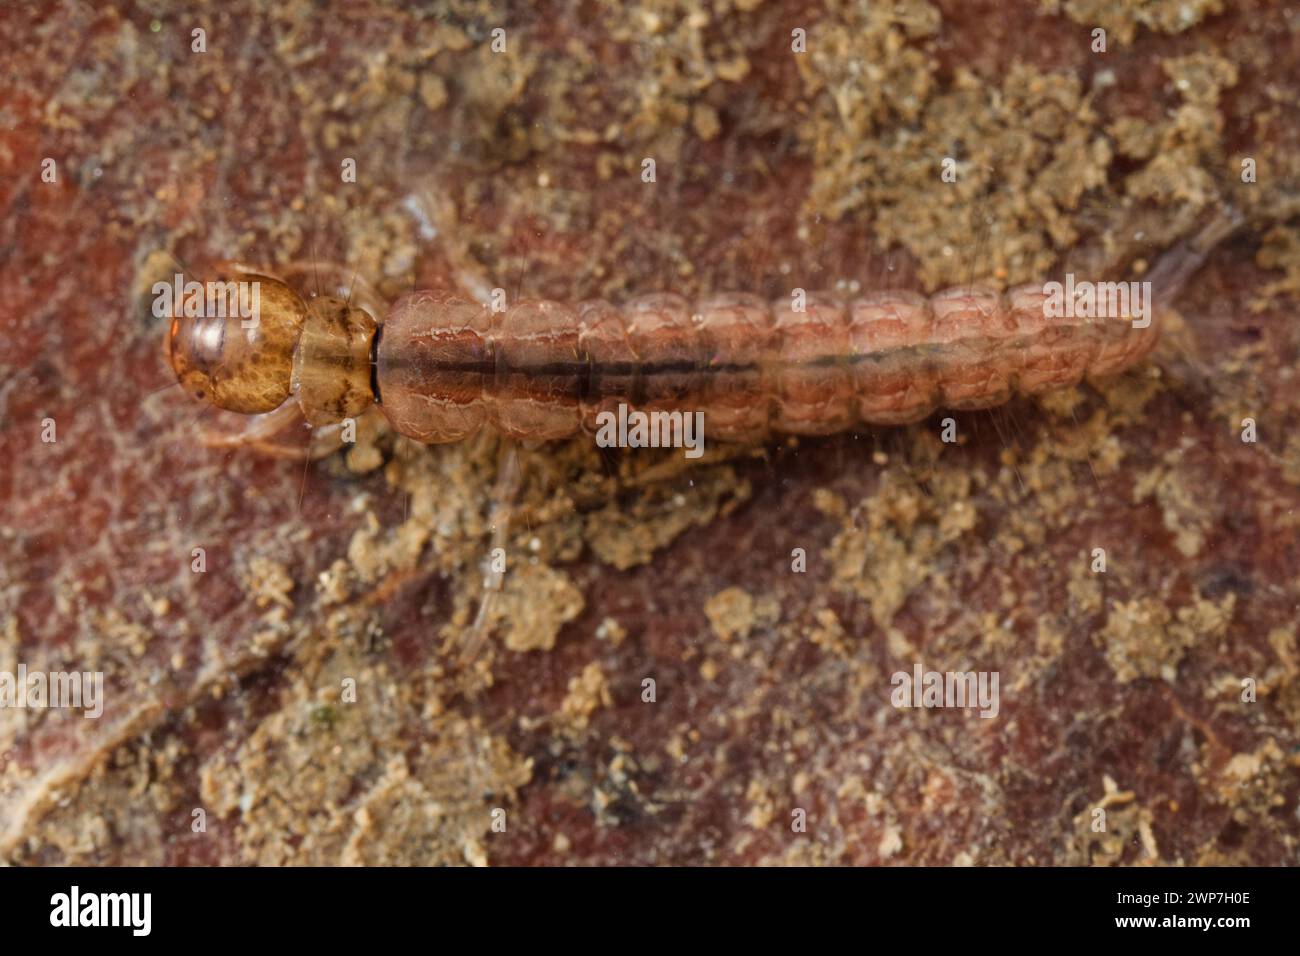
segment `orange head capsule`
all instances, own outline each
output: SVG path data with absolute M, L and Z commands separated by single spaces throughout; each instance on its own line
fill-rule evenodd
M 331 423 L 359 414 L 372 403 L 371 350 L 377 324 L 368 312 L 330 295 L 305 300 L 281 280 L 258 274 L 236 273 L 205 283 L 190 283 L 176 289 L 168 338 L 168 356 L 180 384 L 193 396 L 225 410 L 247 414 L 270 413 L 291 397 L 297 398 L 307 422 L 313 425 Z
M 180 385 L 194 397 L 226 410 L 247 414 L 268 413 L 281 405 L 292 393 L 294 353 L 309 310 L 301 297 L 281 281 L 257 274 L 237 273 L 204 283 L 189 283 L 177 292 L 168 339 L 168 355 Z

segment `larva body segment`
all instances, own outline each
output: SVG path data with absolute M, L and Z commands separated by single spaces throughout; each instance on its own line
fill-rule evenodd
M 900 425 L 919 420 L 930 414 L 934 407 L 935 373 L 922 348 L 931 332 L 929 301 L 919 294 L 905 291 L 883 291 L 856 300 L 850 307 L 852 356 L 856 359 L 853 378 L 858 414 L 862 421 L 884 425 Z
M 953 289 L 929 296 L 885 290 L 846 302 L 828 293 L 811 294 L 801 312 L 788 299 L 769 303 L 749 294 L 722 294 L 693 304 L 673 293 L 639 297 L 619 308 L 598 300 L 571 305 L 525 300 L 494 315 L 481 305 L 446 293 L 416 292 L 395 303 L 377 337 L 375 378 L 381 407 L 399 432 L 423 442 L 464 440 L 488 424 L 513 438 L 547 440 L 596 429 L 597 416 L 622 404 L 644 411 L 703 411 L 710 436 L 722 441 L 759 441 L 773 434 L 822 435 L 861 425 L 899 425 L 923 419 L 939 407 L 978 409 L 1004 402 L 1014 394 L 1034 394 L 1075 384 L 1087 375 L 1111 375 L 1143 359 L 1157 340 L 1158 321 L 1140 329 L 1128 319 L 1048 318 L 1041 286 L 1024 286 L 1003 294 L 987 289 Z
M 617 396 L 637 394 L 639 358 L 628 338 L 626 322 L 621 311 L 604 301 L 587 301 L 578 305 L 580 327 L 579 338 L 580 354 L 588 356 L 588 383 L 580 391 L 580 406 L 584 430 L 594 431 L 597 426 L 597 417 L 602 411 L 614 411 L 618 403 Z
M 773 383 L 771 429 L 784 434 L 829 434 L 843 430 L 858 421 L 854 408 L 853 377 L 848 363 L 850 335 L 849 314 L 842 300 L 825 293 L 810 294 L 803 312 L 795 310 L 791 300 L 779 300 L 770 306 L 775 314 L 775 346 L 768 358 L 768 380 Z
M 632 374 L 632 392 L 624 395 L 599 394 L 587 389 L 588 400 L 595 398 L 608 404 L 610 399 L 619 400 L 647 412 L 676 411 L 699 408 L 704 399 L 701 387 L 705 374 L 704 340 L 696 328 L 693 305 L 682 296 L 671 293 L 654 293 L 636 297 L 624 305 L 622 310 L 627 329 L 627 343 L 636 360 Z M 586 362 L 585 356 L 579 356 L 579 362 Z
M 700 302 L 697 323 L 705 361 L 703 400 L 711 411 L 708 428 L 721 441 L 759 442 L 768 434 L 773 404 L 770 397 L 775 384 L 766 361 L 777 339 L 774 313 L 760 297 L 744 293 L 723 293 Z
M 580 429 L 578 401 L 583 382 L 578 365 L 580 331 L 576 309 L 558 302 L 527 300 L 493 315 L 486 346 L 493 365 L 485 383 L 489 423 L 505 435 L 545 440 L 567 437 Z
M 419 291 L 402 298 L 390 309 L 375 351 L 375 377 L 383 410 L 397 432 L 424 443 L 444 443 L 463 440 L 477 433 L 487 421 L 488 401 L 484 391 L 491 355 L 488 349 L 491 312 L 484 306 L 443 292 Z

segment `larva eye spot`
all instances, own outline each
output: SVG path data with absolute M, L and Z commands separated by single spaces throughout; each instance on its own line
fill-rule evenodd
M 302 299 L 284 283 L 268 277 L 241 273 L 203 283 L 200 291 L 177 297 L 168 334 L 168 356 L 179 383 L 190 395 L 223 409 L 244 414 L 257 414 L 275 410 L 291 393 L 294 352 L 308 310 Z

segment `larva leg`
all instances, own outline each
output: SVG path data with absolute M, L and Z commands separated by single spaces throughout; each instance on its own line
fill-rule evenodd
M 504 575 L 495 559 L 496 555 L 506 553 L 510 523 L 520 487 L 520 468 L 517 443 L 504 439 L 499 448 L 497 475 L 490 506 L 492 535 L 483 582 L 483 591 L 474 621 L 464 639 L 461 660 L 464 665 L 472 664 L 478 658 L 490 630 L 490 616 L 493 602 L 503 585 Z
M 1230 207 L 1220 211 L 1195 235 L 1176 244 L 1161 255 L 1145 278 L 1150 282 L 1153 295 L 1159 304 L 1167 306 L 1178 294 L 1191 276 L 1195 274 L 1215 247 L 1228 238 L 1244 223 L 1245 219 L 1241 212 Z
M 453 200 L 433 183 L 427 182 L 412 191 L 407 200 L 407 206 L 417 218 L 427 238 L 437 239 L 439 248 L 447 260 L 449 275 L 453 287 L 482 305 L 491 305 L 493 285 L 485 270 L 473 257 L 466 244 L 459 239 L 459 213 Z
M 342 425 L 319 426 L 313 429 L 304 444 L 301 429 L 307 426 L 296 400 L 290 398 L 272 412 L 248 417 L 244 427 L 233 431 L 208 431 L 201 434 L 200 441 L 205 447 L 252 449 L 267 456 L 300 461 L 305 459 L 316 460 L 326 457 L 342 447 Z
M 382 322 L 388 308 L 389 303 L 368 280 L 356 271 L 341 264 L 327 261 L 317 262 L 294 260 L 284 265 L 273 273 L 262 270 L 265 274 L 284 282 L 308 297 L 318 294 L 335 296 L 365 310 L 378 322 Z

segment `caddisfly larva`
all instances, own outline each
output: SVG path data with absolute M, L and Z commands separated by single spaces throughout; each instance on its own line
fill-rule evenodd
M 979 409 L 1118 373 L 1140 362 L 1158 341 L 1161 304 L 1239 220 L 1225 215 L 1153 269 L 1157 310 L 1145 323 L 1118 309 L 1102 315 L 1053 315 L 1044 285 L 1021 286 L 1005 292 L 976 287 L 952 289 L 929 296 L 888 289 L 848 300 L 823 292 L 768 302 L 744 292 L 716 295 L 693 302 L 669 292 L 643 296 L 618 306 L 605 302 L 520 301 L 502 310 L 447 292 L 418 291 L 400 298 L 384 314 L 329 294 L 305 299 L 279 278 L 247 272 L 233 278 L 260 283 L 260 320 L 252 324 L 225 317 L 177 316 L 170 325 L 167 350 L 179 383 L 193 395 L 219 408 L 251 415 L 300 413 L 311 426 L 333 425 L 377 405 L 399 434 L 428 444 L 466 440 L 488 426 L 511 438 L 538 441 L 595 431 L 598 415 L 621 404 L 644 411 L 703 411 L 712 439 L 759 443 L 774 434 L 825 435 L 864 425 L 899 425 L 922 420 L 938 408 Z

